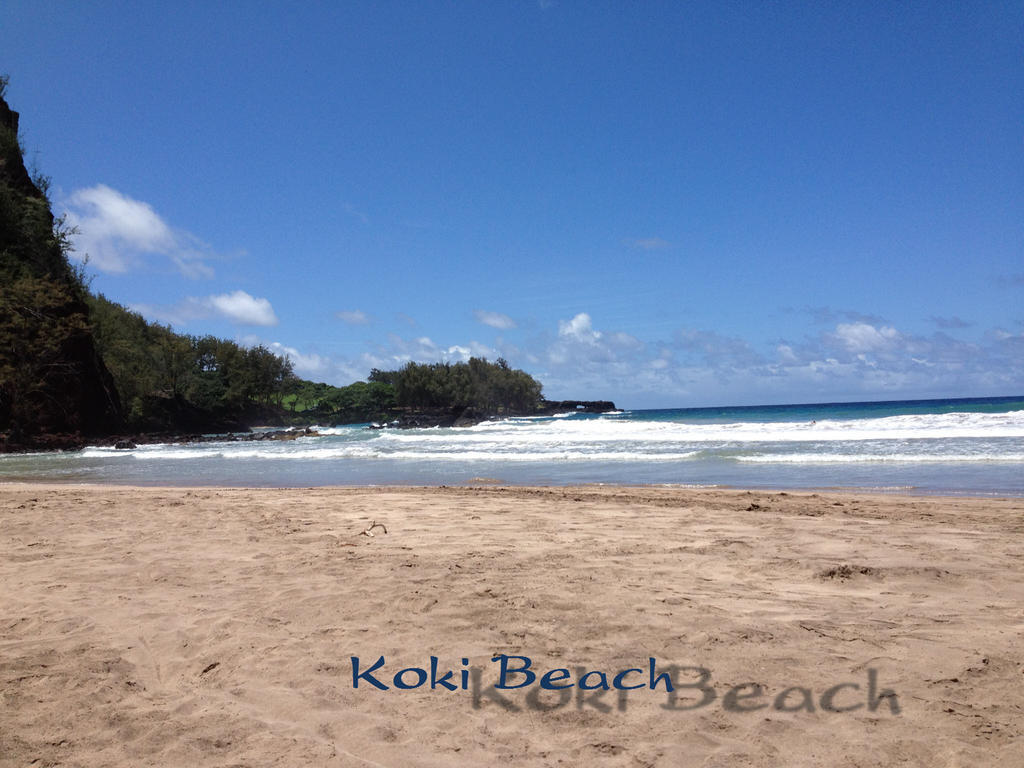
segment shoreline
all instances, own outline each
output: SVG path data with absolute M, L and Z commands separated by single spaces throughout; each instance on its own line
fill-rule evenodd
M 248 489 L 0 483 L 0 751 L 14 763 L 139 764 L 677 765 L 682 753 L 688 762 L 723 766 L 1012 763 L 1024 731 L 1024 500 L 585 485 Z M 501 653 L 538 674 L 532 685 L 496 690 Z M 391 690 L 353 684 L 353 656 L 364 670 L 383 657 L 376 678 Z M 393 685 L 466 672 L 458 688 Z M 567 670 L 573 689 L 541 689 Z M 664 672 L 679 686 L 671 694 L 656 680 Z
M 481 492 L 515 490 L 563 492 L 574 490 L 659 490 L 673 492 L 707 492 L 772 494 L 782 496 L 870 496 L 925 500 L 969 500 L 1011 502 L 1024 500 L 1024 494 L 997 492 L 942 490 L 931 491 L 922 487 L 792 486 L 746 486 L 721 484 L 667 483 L 640 483 L 602 482 L 556 484 L 516 483 L 479 478 L 468 481 L 431 484 L 408 484 L 402 483 L 307 485 L 169 484 L 158 481 L 153 484 L 84 481 L 73 479 L 62 481 L 50 479 L 0 479 L 0 492 L 6 487 L 36 487 L 42 490 L 79 489 L 101 489 L 155 491 L 327 491 L 397 491 L 472 490 Z

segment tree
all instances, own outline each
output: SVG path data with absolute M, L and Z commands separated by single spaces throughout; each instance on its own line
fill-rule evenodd
M 469 406 L 485 413 L 512 412 L 530 412 L 538 407 L 541 400 L 541 385 L 524 371 L 512 369 L 504 358 L 493 364 L 485 359 L 473 357 L 468 362 L 423 364 L 409 362 L 398 372 L 371 372 L 371 380 L 382 381 L 393 379 L 396 402 L 399 406 L 416 408 Z

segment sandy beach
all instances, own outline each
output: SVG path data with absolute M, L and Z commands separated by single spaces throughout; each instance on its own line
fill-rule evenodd
M 7 484 L 0 487 L 0 766 L 479 766 L 733 766 L 1022 765 L 1024 727 L 1024 500 L 616 487 L 551 488 L 199 489 Z M 500 690 L 500 653 L 508 656 L 506 684 L 529 682 L 510 671 L 528 664 L 536 679 L 520 688 Z M 354 687 L 353 656 L 362 674 L 384 659 Z M 373 520 L 387 527 L 362 535 Z

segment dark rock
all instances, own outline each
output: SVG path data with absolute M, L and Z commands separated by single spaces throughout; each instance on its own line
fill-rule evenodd
M 7 434 L 0 434 L 0 453 L 28 453 L 73 450 L 77 450 L 85 447 L 86 442 L 80 433 L 42 433 L 16 440 Z
M 125 439 L 126 440 L 119 440 L 114 444 L 115 449 L 125 450 L 130 449 L 134 449 L 138 446 L 133 441 Z

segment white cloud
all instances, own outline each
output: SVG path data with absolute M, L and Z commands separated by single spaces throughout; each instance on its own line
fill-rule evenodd
M 933 315 L 928 319 L 942 329 L 950 330 L 967 329 L 973 324 L 957 316 L 946 317 Z
M 616 382 L 630 380 L 635 387 L 645 371 L 652 372 L 658 370 L 649 366 L 650 355 L 645 344 L 629 334 L 617 331 L 603 331 L 595 329 L 590 315 L 584 312 L 569 319 L 559 321 L 557 336 L 543 338 L 541 351 L 546 371 L 533 370 L 545 386 L 545 392 L 556 399 L 575 397 L 601 399 L 609 396 Z
M 127 303 L 127 308 L 131 311 L 139 314 L 151 321 L 179 326 L 191 319 L 185 311 L 185 303 L 173 307 L 140 303 Z
M 77 190 L 68 199 L 67 222 L 79 231 L 73 238 L 77 254 L 89 254 L 91 264 L 102 271 L 119 273 L 128 270 L 131 253 L 163 253 L 174 248 L 174 238 L 169 227 L 148 204 L 134 200 L 104 185 Z
M 387 343 L 380 345 L 372 351 L 362 354 L 359 365 L 354 361 L 347 361 L 346 368 L 353 369 L 364 365 L 367 372 L 372 367 L 387 369 L 399 367 L 410 361 L 426 363 L 435 362 L 453 362 L 466 361 L 471 357 L 494 359 L 502 354 L 500 351 L 474 340 L 462 343 L 442 345 L 425 336 L 409 340 L 394 334 L 389 334 Z
M 630 349 L 638 350 L 643 348 L 643 343 L 635 337 L 629 334 L 622 332 L 612 332 L 606 336 L 608 343 L 612 346 L 623 350 Z
M 595 344 L 602 336 L 601 332 L 593 330 L 591 317 L 586 313 L 579 313 L 570 320 L 566 321 L 559 321 L 559 329 L 558 333 L 560 337 L 590 344 Z
M 203 261 L 209 256 L 208 248 L 192 235 L 171 228 L 149 204 L 129 197 L 103 184 L 75 190 L 64 205 L 67 222 L 77 231 L 72 237 L 75 258 L 80 261 L 88 257 L 90 264 L 102 272 L 123 273 L 139 265 L 141 256 L 153 254 L 167 257 L 184 276 L 195 279 L 213 277 L 213 269 Z
M 232 322 L 243 325 L 274 326 L 279 322 L 269 301 L 264 298 L 256 298 L 241 290 L 237 290 L 229 294 L 222 294 L 210 296 L 202 301 L 208 305 L 217 313 L 223 316 Z
M 776 348 L 780 361 L 784 363 L 793 363 L 797 361 L 797 358 L 791 346 L 784 344 L 779 344 Z
M 507 315 L 500 313 L 477 309 L 473 312 L 478 322 L 491 327 L 504 330 L 513 329 L 517 327 L 515 321 Z
M 190 279 L 212 279 L 214 276 L 214 269 L 199 259 L 189 259 L 180 254 L 172 254 L 170 257 L 172 262 L 183 276 Z
M 332 365 L 329 359 L 316 354 L 303 354 L 296 349 L 277 342 L 272 342 L 267 347 L 274 353 L 288 358 L 292 362 L 295 372 L 301 376 L 308 377 L 322 375 L 331 369 Z
M 169 306 L 142 304 L 130 304 L 130 309 L 143 315 L 149 319 L 178 326 L 219 315 L 238 325 L 267 326 L 276 326 L 279 321 L 269 301 L 264 298 L 256 298 L 241 290 L 237 290 L 231 293 L 202 297 L 189 297 L 175 305 Z
M 350 325 L 365 325 L 369 324 L 369 317 L 361 310 L 356 309 L 354 310 L 346 310 L 337 312 L 336 316 L 344 322 Z
M 835 335 L 851 352 L 865 352 L 891 348 L 900 342 L 901 334 L 894 328 L 888 326 L 879 328 L 865 322 L 856 322 L 837 325 Z

